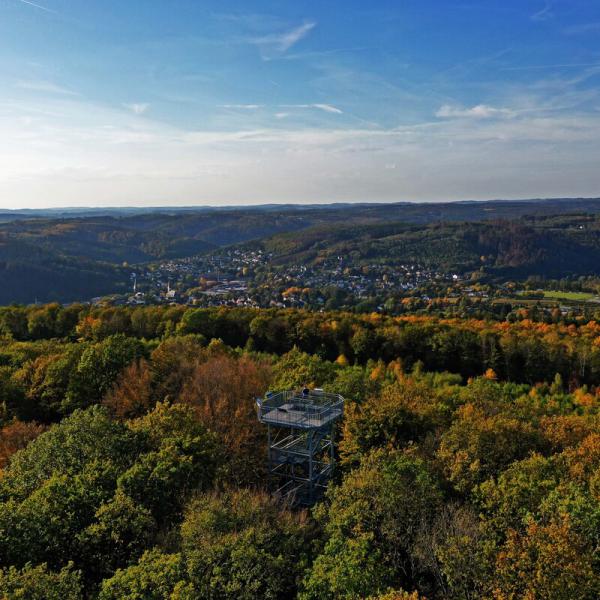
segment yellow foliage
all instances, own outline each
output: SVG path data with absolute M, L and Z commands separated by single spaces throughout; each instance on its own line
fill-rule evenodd
M 598 418 L 594 421 L 588 417 L 580 415 L 554 415 L 542 417 L 540 421 L 540 428 L 544 436 L 550 443 L 553 449 L 558 451 L 574 447 L 581 443 L 584 439 L 594 431 L 598 429 Z
M 419 595 L 417 591 L 411 593 L 401 590 L 392 590 L 377 596 L 372 596 L 367 600 L 427 600 L 425 596 Z
M 403 380 L 405 376 L 401 359 L 397 359 L 390 362 L 388 368 L 396 377 L 399 381 Z
M 488 368 L 485 373 L 484 376 L 486 379 L 491 380 L 497 380 L 498 378 L 496 373 L 492 368 Z
M 585 543 L 572 528 L 568 518 L 563 515 L 560 520 L 543 526 L 531 522 L 524 534 L 510 529 L 505 547 L 498 555 L 494 580 L 493 598 L 497 600 L 549 598 L 556 600 L 569 600 L 575 598 L 591 598 L 597 590 L 597 582 L 590 553 L 586 551 Z
M 372 370 L 369 376 L 370 380 L 375 381 L 382 379 L 385 375 L 385 370 L 386 372 L 385 365 L 382 363 L 378 363 Z
M 288 288 L 282 292 L 282 296 L 286 296 L 286 297 L 293 294 L 298 294 L 302 292 L 302 288 L 301 288 L 293 286 L 289 288 Z
M 342 366 L 346 366 L 350 363 L 349 362 L 347 358 L 344 354 L 340 354 L 337 358 L 335 362 L 339 365 Z
M 595 406 L 598 401 L 596 397 L 589 393 L 585 387 L 576 389 L 573 393 L 574 402 L 579 406 L 591 408 Z

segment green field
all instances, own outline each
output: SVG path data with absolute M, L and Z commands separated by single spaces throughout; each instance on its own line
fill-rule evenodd
M 544 297 L 548 299 L 564 300 L 579 301 L 585 301 L 590 300 L 594 298 L 594 294 L 587 292 L 577 292 L 555 291 L 544 291 Z
M 540 302 L 540 300 L 557 301 L 585 302 L 597 299 L 598 296 L 589 292 L 579 292 L 557 291 L 547 290 L 543 292 L 543 299 L 537 299 L 533 296 L 538 292 L 529 292 L 525 290 L 517 291 L 517 295 L 523 296 L 523 302 L 526 302 L 527 300 Z M 533 298 L 526 298 L 530 293 Z

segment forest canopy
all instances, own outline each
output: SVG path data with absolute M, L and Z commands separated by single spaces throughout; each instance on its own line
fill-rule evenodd
M 567 323 L 507 322 L 272 309 L 195 309 L 179 307 L 99 308 L 54 305 L 0 307 L 0 598 L 184 599 L 295 598 L 305 599 L 596 599 L 600 594 L 600 326 L 594 321 Z M 269 493 L 266 474 L 266 433 L 256 417 L 254 401 L 266 391 L 305 385 L 337 392 L 346 398 L 345 416 L 336 432 L 338 467 L 325 498 L 307 510 L 280 503 Z

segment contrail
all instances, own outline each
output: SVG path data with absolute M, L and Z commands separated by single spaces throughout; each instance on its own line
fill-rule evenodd
M 57 14 L 56 13 L 56 11 L 40 5 L 33 2 L 29 0 L 17 0 L 19 1 L 26 4 L 37 8 L 46 12 L 53 13 Z

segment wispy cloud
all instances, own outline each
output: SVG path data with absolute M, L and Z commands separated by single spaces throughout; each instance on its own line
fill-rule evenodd
M 123 105 L 123 106 L 133 112 L 134 114 L 139 115 L 143 114 L 147 111 L 150 106 L 148 103 L 127 103 Z
M 59 85 L 49 81 L 18 81 L 15 85 L 17 88 L 30 91 L 50 94 L 74 96 L 80 95 L 78 93 Z
M 330 104 L 322 103 L 311 103 L 309 104 L 288 104 L 280 105 L 281 108 L 289 108 L 312 109 L 317 109 L 328 113 L 337 114 L 343 114 L 342 110 Z
M 259 47 L 263 60 L 269 60 L 275 58 L 284 54 L 297 43 L 308 35 L 312 29 L 316 26 L 316 22 L 307 21 L 301 25 L 292 29 L 279 33 L 275 33 L 251 39 L 251 42 Z
M 343 114 L 343 111 L 334 105 L 326 103 L 306 103 L 302 104 L 282 104 L 276 105 L 254 104 L 223 104 L 217 105 L 218 108 L 222 108 L 234 110 L 249 111 L 255 111 L 264 108 L 289 109 L 312 109 L 321 111 L 332 114 Z M 284 111 L 276 113 L 276 118 L 283 118 L 288 116 L 291 114 L 287 111 Z
M 317 24 L 313 22 L 308 22 L 294 29 L 280 35 L 275 41 L 278 48 L 281 52 L 285 52 L 306 36 L 315 26 Z
M 515 71 L 538 70 L 553 69 L 572 68 L 595 67 L 600 66 L 600 63 L 596 62 L 594 63 L 564 63 L 541 65 L 527 65 L 521 66 L 503 67 L 499 70 L 506 71 Z
M 470 108 L 458 107 L 446 104 L 442 106 L 436 111 L 435 116 L 442 118 L 468 118 L 481 119 L 503 117 L 513 116 L 514 112 L 506 108 L 498 108 L 483 104 L 476 105 Z
M 590 33 L 600 32 L 600 22 L 591 22 L 589 23 L 581 24 L 568 27 L 563 30 L 563 33 L 570 35 L 580 35 Z
M 57 14 L 57 11 L 54 10 L 28 0 L 17 0 L 20 2 L 36 8 L 49 13 Z
M 436 75 L 437 64 L 416 63 L 413 69 L 400 68 L 392 55 L 366 55 L 358 60 L 338 52 L 316 56 L 311 36 L 319 32 L 311 22 L 263 20 L 259 15 L 253 22 L 220 23 L 205 33 L 224 45 L 205 55 L 205 62 L 192 61 L 199 74 L 187 76 L 186 62 L 162 71 L 159 65 L 152 97 L 141 89 L 108 106 L 93 103 L 91 91 L 82 96 L 49 81 L 19 81 L 19 94 L 14 81 L 54 78 L 65 85 L 76 79 L 63 79 L 61 65 L 22 65 L 0 94 L 0 197 L 33 204 L 51 196 L 66 204 L 89 198 L 89 202 L 221 202 L 349 200 L 356 199 L 399 200 L 398 189 L 408 199 L 448 199 L 472 196 L 587 195 L 600 189 L 600 173 L 595 159 L 600 155 L 600 92 L 597 81 L 600 65 L 591 62 L 599 57 L 580 48 L 584 38 L 561 37 L 561 52 L 544 53 L 545 65 L 530 65 L 536 52 L 523 56 L 526 48 L 504 49 L 472 60 L 451 71 Z M 281 62 L 256 64 L 261 58 L 290 59 L 296 54 L 312 58 L 310 63 L 286 70 Z M 509 69 L 533 69 L 524 76 L 511 76 Z M 547 28 L 554 35 L 573 21 Z M 162 93 L 177 96 L 160 105 Z M 572 52 L 562 51 L 563 46 L 574 45 Z M 542 0 L 529 5 L 542 8 Z
M 260 104 L 223 104 L 217 106 L 220 108 L 232 109 L 241 110 L 256 110 L 264 106 Z
M 35 98 L 9 106 L 0 103 L 0 198 L 14 198 L 15 204 L 34 205 L 51 194 L 56 203 L 73 204 L 85 197 L 92 203 L 164 203 L 222 203 L 337 201 L 361 200 L 444 199 L 499 197 L 598 195 L 600 177 L 594 157 L 600 152 L 600 112 L 522 111 L 518 93 L 509 102 L 494 106 L 511 106 L 514 118 L 445 118 L 386 128 L 300 126 L 290 118 L 273 127 L 270 122 L 245 124 L 235 129 L 194 129 L 169 125 L 149 118 L 139 119 L 125 111 L 93 104 L 83 98 L 64 96 Z M 490 110 L 451 107 L 456 111 L 489 114 Z M 530 96 L 530 104 L 537 107 L 541 97 Z M 36 108 L 54 113 L 32 112 Z
M 316 103 L 311 106 L 313 107 L 329 113 L 340 114 L 344 113 L 343 112 L 342 110 L 336 107 L 329 104 Z
M 553 8 L 553 2 L 546 2 L 543 8 L 530 16 L 532 21 L 541 22 L 549 20 L 554 17 Z
M 358 46 L 354 47 L 347 47 L 333 48 L 324 50 L 308 51 L 292 53 L 286 54 L 284 58 L 287 60 L 293 60 L 316 59 L 331 57 L 339 54 L 361 52 L 369 49 L 369 46 Z

